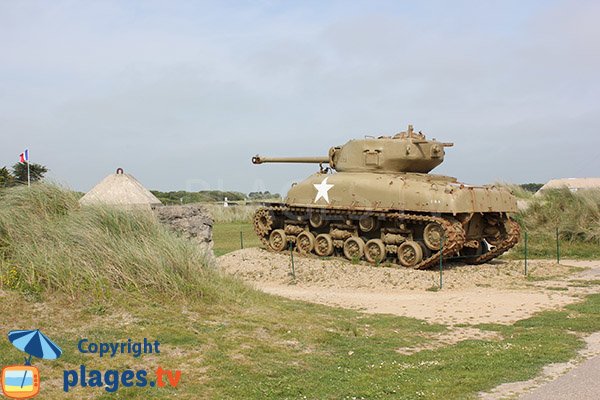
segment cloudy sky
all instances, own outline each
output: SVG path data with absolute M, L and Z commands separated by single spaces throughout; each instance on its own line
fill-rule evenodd
M 455 143 L 436 172 L 454 176 L 469 183 L 508 182 L 544 182 L 553 177 L 600 176 L 600 3 L 596 1 L 250 1 L 0 1 L 0 165 L 12 165 L 25 147 L 30 149 L 32 161 L 47 165 L 53 180 L 85 192 L 106 175 L 121 166 L 151 189 L 172 190 L 232 189 L 247 192 L 257 190 L 286 191 L 289 184 L 317 169 L 310 165 L 251 165 L 251 155 L 326 155 L 329 147 L 370 134 L 394 134 L 410 124 L 434 138 Z

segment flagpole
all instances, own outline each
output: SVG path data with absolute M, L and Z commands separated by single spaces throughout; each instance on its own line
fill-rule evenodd
M 30 169 L 29 156 L 28 151 L 27 149 L 27 154 L 28 156 L 26 161 L 27 163 L 27 171 L 28 187 L 30 187 L 30 182 L 31 184 L 30 177 Z

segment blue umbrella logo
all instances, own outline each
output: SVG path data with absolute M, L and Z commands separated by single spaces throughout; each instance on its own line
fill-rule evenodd
M 36 330 L 14 330 L 9 332 L 8 337 L 10 342 L 18 349 L 28 354 L 30 359 L 26 359 L 26 365 L 31 365 L 31 360 L 32 356 L 39 358 L 51 360 L 56 359 L 62 354 L 62 350 L 38 329 Z
M 31 366 L 31 358 L 34 357 L 51 360 L 56 359 L 61 356 L 62 350 L 38 329 L 34 330 L 14 330 L 9 332 L 8 335 L 9 341 L 18 349 L 28 354 L 30 358 L 25 358 L 25 366 Z M 21 383 L 22 388 L 27 378 L 27 372 L 26 370 Z

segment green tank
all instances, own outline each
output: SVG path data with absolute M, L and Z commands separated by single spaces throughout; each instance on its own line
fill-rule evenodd
M 327 157 L 305 157 L 273 158 L 256 156 L 251 159 L 254 164 L 271 163 L 320 163 L 320 171 L 293 185 L 282 203 L 265 203 L 256 212 L 253 220 L 255 232 L 266 247 L 274 251 L 284 251 L 292 247 L 302 254 L 315 254 L 322 257 L 343 256 L 352 260 L 364 260 L 376 264 L 388 262 L 410 268 L 423 269 L 437 265 L 441 255 L 444 259 L 457 258 L 471 264 L 484 263 L 500 255 L 518 243 L 520 232 L 519 225 L 510 218 L 511 213 L 517 212 L 516 198 L 506 189 L 492 185 L 474 186 L 461 183 L 452 177 L 430 174 L 432 170 L 443 162 L 446 148 L 454 144 L 428 140 L 422 132 L 415 133 L 409 124 L 408 130 L 392 136 L 369 137 L 349 141 L 345 145 L 331 148 Z

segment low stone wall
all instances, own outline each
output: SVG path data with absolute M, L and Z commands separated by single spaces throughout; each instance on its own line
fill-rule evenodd
M 175 205 L 173 206 L 163 206 L 155 208 L 154 211 L 160 221 L 174 231 L 180 234 L 184 237 L 196 243 L 204 249 L 212 256 L 213 241 L 212 240 L 212 233 L 213 219 L 204 207 L 197 205 Z

